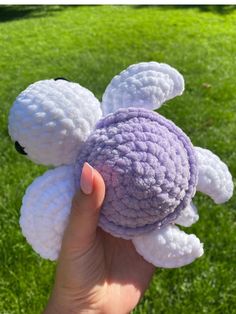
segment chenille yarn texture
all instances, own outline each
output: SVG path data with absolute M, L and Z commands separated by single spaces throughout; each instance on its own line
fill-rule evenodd
M 106 195 L 101 211 L 99 226 L 114 236 L 131 239 L 137 251 L 143 258 L 156 266 L 169 268 L 180 267 L 190 263 L 203 254 L 203 245 L 195 235 L 186 233 L 176 225 L 189 227 L 199 219 L 198 211 L 192 201 L 196 190 L 207 194 L 217 203 L 227 202 L 233 194 L 233 180 L 228 168 L 215 154 L 204 148 L 194 147 L 186 134 L 171 121 L 152 111 L 164 105 L 166 101 L 182 94 L 184 90 L 184 80 L 182 75 L 174 68 L 166 64 L 154 62 L 143 62 L 130 66 L 112 79 L 104 92 L 101 103 L 90 91 L 76 83 L 60 78 L 41 81 L 32 84 L 16 98 L 9 115 L 9 133 L 18 152 L 37 163 L 57 167 L 47 171 L 40 177 L 36 178 L 26 191 L 21 208 L 20 224 L 24 235 L 35 251 L 45 258 L 52 260 L 58 259 L 63 235 L 70 213 L 73 194 L 78 189 L 82 166 L 86 160 L 103 175 L 106 186 Z
M 23 146 L 27 157 L 39 164 L 58 166 L 62 164 L 70 164 L 74 163 L 78 152 L 78 146 L 83 143 L 91 132 L 97 120 L 102 114 L 99 101 L 95 97 L 90 91 L 76 83 L 51 79 L 39 81 L 31 85 L 18 96 L 10 112 L 9 119 L 9 131 L 11 138 L 18 142 Z
M 117 236 L 128 239 L 138 235 L 166 225 L 177 218 L 181 210 L 187 206 L 195 193 L 197 181 L 197 169 L 195 153 L 188 137 L 172 122 L 160 115 L 149 110 L 139 108 L 121 109 L 99 121 L 94 132 L 89 137 L 81 150 L 76 165 L 75 177 L 79 178 L 83 164 L 86 160 L 101 173 L 106 183 L 106 197 L 101 212 L 99 225 L 105 230 Z
M 22 202 L 20 224 L 23 233 L 27 240 L 36 252 L 38 252 L 43 258 L 53 260 L 57 259 L 60 251 L 62 236 L 69 217 L 72 199 L 75 192 L 74 181 L 74 167 L 70 165 L 62 166 L 52 170 L 49 170 L 39 177 L 35 179 L 33 183 L 27 189 Z M 42 213 L 42 207 L 44 210 Z
M 140 62 L 142 63 L 130 65 L 126 70 L 115 76 L 105 90 L 102 100 L 103 113 L 106 114 L 114 112 L 120 108 L 126 108 L 131 106 L 140 108 L 157 109 L 166 101 L 182 94 L 184 90 L 184 80 L 181 74 L 172 67 L 166 64 L 154 62 Z

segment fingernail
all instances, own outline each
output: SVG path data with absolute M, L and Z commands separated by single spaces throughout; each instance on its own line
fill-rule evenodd
M 93 190 L 93 170 L 92 166 L 89 165 L 89 163 L 85 162 L 83 166 L 80 181 L 80 187 L 83 193 L 87 195 L 91 194 Z

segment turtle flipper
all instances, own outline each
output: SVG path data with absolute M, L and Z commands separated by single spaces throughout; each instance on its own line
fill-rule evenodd
M 114 112 L 120 108 L 135 107 L 139 107 L 153 110 L 154 109 L 158 109 L 166 101 L 182 94 L 184 90 L 184 80 L 182 75 L 175 69 L 167 64 L 154 62 L 144 62 L 136 64 L 130 66 L 112 79 L 105 91 L 102 100 L 102 109 L 104 115 Z
M 70 211 L 72 199 L 75 188 L 74 183 L 73 166 L 62 166 L 55 169 L 46 171 L 43 175 L 35 179 L 33 183 L 27 188 L 26 193 L 23 199 L 23 203 L 21 209 L 20 226 L 21 224 L 22 231 L 28 242 L 39 255 L 45 259 L 56 260 L 60 250 L 62 238 Z
M 220 158 L 209 150 L 198 147 L 194 147 L 196 153 L 199 172 L 198 179 L 197 187 L 197 191 L 203 192 L 212 198 L 214 202 L 218 204 L 223 203 L 227 201 L 232 197 L 233 193 L 233 184 L 232 177 L 226 164 L 220 160 Z
M 156 229 L 152 232 L 134 238 L 133 242 L 138 253 L 147 261 L 158 267 L 169 268 L 175 268 L 183 266 L 189 264 L 199 257 L 203 255 L 203 246 L 199 239 L 193 234 L 189 235 L 179 229 L 177 226 L 170 224 L 160 229 Z
M 197 209 L 195 205 L 191 202 L 185 209 L 181 211 L 180 215 L 178 217 L 174 222 L 174 223 L 185 227 L 189 227 L 193 224 L 198 221 L 199 217 Z

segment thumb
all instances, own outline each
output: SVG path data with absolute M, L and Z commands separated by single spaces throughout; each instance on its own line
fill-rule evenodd
M 74 250 L 78 251 L 82 253 L 88 250 L 93 244 L 95 240 L 96 236 L 96 231 L 99 218 L 100 210 L 102 204 L 105 196 L 105 185 L 102 176 L 91 166 L 86 162 L 83 167 L 80 180 L 80 188 L 75 194 L 72 201 L 72 206 L 68 224 L 64 234 L 62 245 L 64 249 Z

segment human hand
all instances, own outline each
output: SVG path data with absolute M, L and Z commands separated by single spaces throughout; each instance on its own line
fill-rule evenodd
M 107 313 L 118 314 L 129 313 L 138 303 L 141 297 L 147 288 L 153 274 L 155 267 L 144 260 L 136 251 L 131 241 L 116 238 L 97 227 L 100 209 L 104 199 L 105 193 L 105 184 L 100 174 L 93 168 L 89 164 L 85 163 L 82 171 L 81 180 L 81 188 L 75 195 L 73 199 L 71 213 L 67 227 L 65 231 L 58 263 L 54 287 L 50 299 L 46 308 L 44 314 L 60 313 L 64 314 L 73 313 Z

